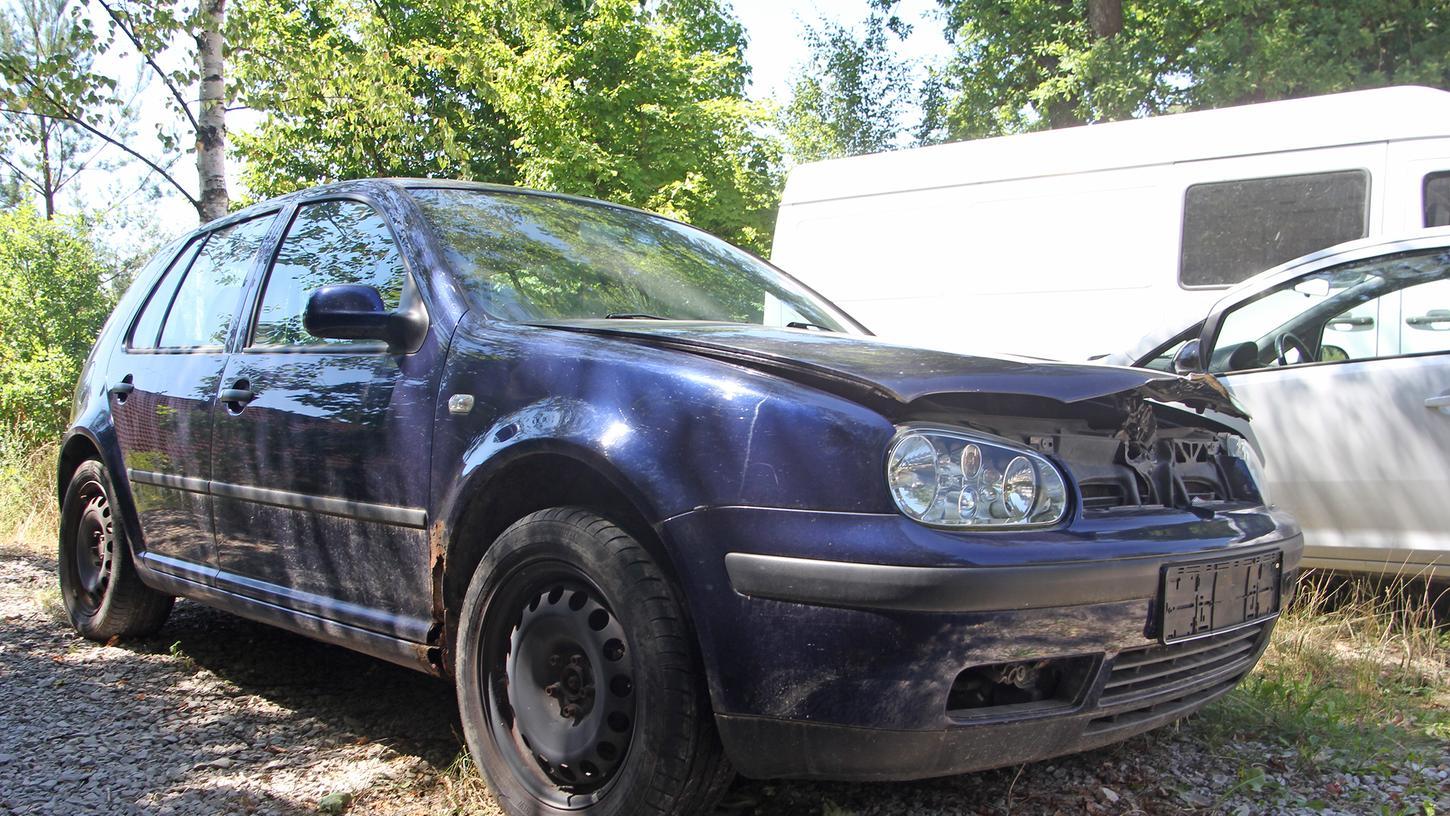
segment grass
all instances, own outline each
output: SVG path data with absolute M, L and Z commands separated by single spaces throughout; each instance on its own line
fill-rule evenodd
M 33 450 L 21 452 L 0 438 L 0 551 L 18 551 L 23 553 L 53 555 L 58 519 L 58 509 L 54 491 L 55 466 L 57 451 L 55 445 L 45 445 Z
M 1443 761 L 1445 746 L 1450 743 L 1450 627 L 1436 617 L 1435 607 L 1443 608 L 1449 590 L 1416 580 L 1335 577 L 1310 573 L 1301 580 L 1298 596 L 1281 618 L 1270 645 L 1257 669 L 1230 695 L 1195 720 L 1197 731 L 1225 751 L 1248 741 L 1281 749 L 1291 758 L 1290 778 L 1318 778 L 1327 773 L 1391 776 L 1413 763 L 1434 765 Z M 1259 794 L 1267 778 L 1261 758 L 1248 760 L 1240 767 L 1238 787 Z M 1406 802 L 1433 800 L 1438 791 L 1410 786 L 1405 792 Z M 1303 798 L 1302 792 L 1282 791 L 1289 798 Z M 1423 813 L 1416 806 L 1404 813 Z

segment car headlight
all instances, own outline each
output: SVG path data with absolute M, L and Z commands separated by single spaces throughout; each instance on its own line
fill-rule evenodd
M 965 432 L 925 429 L 906 429 L 893 440 L 887 455 L 887 481 L 892 497 L 903 514 L 922 523 L 954 527 L 999 528 L 1047 526 L 1060 522 L 1067 513 L 1068 497 L 1064 475 L 1044 457 L 1030 450 L 1013 447 L 1002 441 Z

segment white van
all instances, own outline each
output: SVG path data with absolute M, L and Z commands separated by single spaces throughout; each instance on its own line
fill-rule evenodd
M 1184 325 L 1201 316 L 1228 286 L 1290 259 L 1349 240 L 1450 224 L 1450 92 L 1417 87 L 1396 87 L 980 140 L 802 165 L 790 173 L 777 223 L 772 261 L 839 304 L 877 334 L 895 341 L 955 351 L 1011 353 L 1077 359 L 1126 348 L 1156 325 Z

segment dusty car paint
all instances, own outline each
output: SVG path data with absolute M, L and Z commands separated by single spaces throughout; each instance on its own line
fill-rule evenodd
M 470 307 L 409 196 L 394 182 L 358 182 L 301 192 L 231 216 L 230 222 L 276 210 L 280 226 L 299 203 L 338 196 L 366 201 L 387 215 L 428 309 L 428 334 L 416 354 L 307 352 L 262 357 L 243 347 L 243 318 L 216 355 L 133 354 L 119 343 L 158 270 L 137 281 L 102 334 L 77 390 L 76 415 L 60 456 L 60 485 L 82 457 L 97 454 L 115 475 L 122 520 L 146 581 L 156 587 L 436 674 L 450 665 L 458 601 L 483 550 L 512 519 L 552 504 L 597 503 L 651 548 L 683 592 L 704 656 L 712 702 L 733 761 L 752 775 L 911 777 L 982 767 L 1101 744 L 1159 725 L 1207 702 L 1207 697 L 1093 733 L 1091 723 L 1137 705 L 1101 708 L 1099 696 L 1119 652 L 1153 647 L 1157 570 L 1169 561 L 1281 550 L 1286 580 L 1298 566 L 1298 530 L 1291 519 L 1256 502 L 1245 472 L 1218 444 L 1232 433 L 1191 408 L 1237 411 L 1211 383 L 1144 371 L 950 355 L 886 345 L 864 337 L 714 323 L 589 321 L 506 324 Z M 1138 451 L 1162 501 L 1109 513 L 1087 512 L 1077 491 L 1067 520 L 1047 530 L 984 533 L 933 529 L 897 513 L 884 481 L 886 450 L 903 422 L 944 423 L 1006 438 L 1054 456 L 1073 477 L 1111 470 L 1118 479 L 1135 478 L 1109 453 L 1124 445 Z M 734 588 L 724 558 L 731 552 L 908 567 L 975 569 L 1109 563 L 1146 566 L 1111 599 L 984 610 L 906 611 L 795 603 L 751 596 Z M 956 676 L 977 663 L 1087 656 L 1083 694 L 1039 715 L 982 722 L 950 715 L 944 702 Z M 893 757 L 840 756 L 802 766 L 790 746 L 818 739 L 792 730 L 801 723 L 920 736 L 937 746 L 991 732 L 1010 742 L 994 755 L 970 751 L 924 759 L 920 746 Z M 1206 506 L 1173 489 L 1172 458 L 1183 439 L 1211 446 L 1227 500 Z M 1226 675 L 1198 691 L 1223 694 L 1266 643 L 1270 620 Z M 277 226 L 250 272 L 242 314 L 247 316 L 281 231 Z M 244 382 L 257 395 L 249 404 L 228 406 L 217 395 Z M 760 738 L 774 741 L 774 751 L 748 750 Z M 125 400 L 111 390 L 129 376 Z

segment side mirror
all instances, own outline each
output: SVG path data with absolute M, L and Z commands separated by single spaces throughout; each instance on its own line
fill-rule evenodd
M 1200 352 L 1200 338 L 1187 340 L 1175 355 L 1172 361 L 1173 372 L 1181 375 L 1198 372 L 1203 370 L 1202 358 Z
M 320 287 L 309 296 L 303 319 L 304 328 L 314 336 L 327 339 L 366 340 L 385 341 L 390 352 L 409 353 L 417 350 L 426 334 L 427 322 L 418 309 L 403 309 L 393 312 L 387 310 L 377 289 L 373 286 L 354 284 L 339 284 Z

